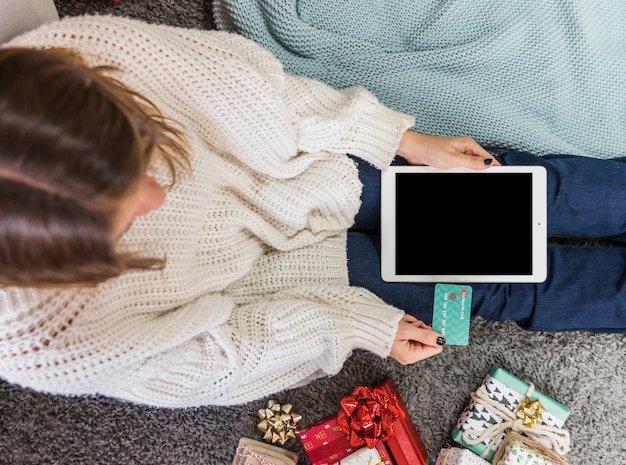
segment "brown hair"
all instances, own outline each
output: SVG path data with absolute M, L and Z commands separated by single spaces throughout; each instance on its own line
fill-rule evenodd
M 112 222 L 120 200 L 135 188 L 155 156 L 161 158 L 169 168 L 174 183 L 177 169 L 188 167 L 184 141 L 179 129 L 163 117 L 153 104 L 112 77 L 110 68 L 90 68 L 69 51 L 8 48 L 0 50 L 0 285 L 40 286 L 96 284 L 133 268 L 151 268 L 163 266 L 163 260 L 117 253 Z

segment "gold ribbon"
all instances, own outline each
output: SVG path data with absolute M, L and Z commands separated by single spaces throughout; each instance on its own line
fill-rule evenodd
M 448 448 L 445 453 L 440 464 L 441 465 L 447 465 L 449 457 L 455 450 L 455 449 L 459 450 L 457 449 L 459 448 Z
M 543 420 L 543 414 L 545 410 L 538 399 L 533 401 L 526 395 L 520 403 L 516 411 L 517 418 L 520 419 L 527 428 L 531 428 L 536 425 L 541 424 Z
M 565 455 L 569 450 L 570 437 L 568 431 L 562 428 L 548 426 L 541 423 L 544 410 L 539 401 L 529 401 L 535 386 L 530 384 L 524 400 L 518 406 L 514 413 L 500 403 L 490 398 L 484 385 L 480 386 L 475 393 L 470 394 L 473 400 L 481 404 L 504 419 L 502 423 L 495 424 L 481 432 L 470 429 L 466 430 L 462 433 L 463 441 L 469 445 L 475 445 L 491 438 L 481 456 L 486 457 L 494 442 L 507 430 L 522 432 L 532 439 L 542 442 L 540 438 L 545 437 L 550 443 L 550 447 L 560 455 Z
M 258 429 L 264 433 L 263 439 L 274 444 L 284 445 L 287 440 L 296 437 L 296 430 L 300 421 L 302 420 L 302 416 L 293 412 L 293 408 L 291 404 L 281 404 L 274 400 L 268 400 L 266 408 L 258 410 L 259 421 L 257 425 Z

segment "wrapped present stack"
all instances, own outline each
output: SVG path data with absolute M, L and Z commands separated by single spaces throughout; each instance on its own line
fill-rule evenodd
M 298 435 L 312 464 L 317 465 L 349 464 L 354 465 L 366 464 L 397 465 L 425 465 L 427 460 L 426 449 L 409 414 L 392 380 L 388 378 L 382 383 L 372 389 L 362 386 L 357 387 L 352 394 L 341 399 L 339 412 L 299 431 Z
M 460 416 L 452 432 L 452 437 L 461 447 L 441 449 L 436 465 L 503 465 L 515 463 L 517 465 L 563 465 L 569 464 L 563 456 L 569 451 L 569 432 L 563 427 L 570 410 L 564 405 L 534 389 L 534 385 L 522 380 L 500 367 L 493 365 L 480 387 L 470 395 L 471 400 Z
M 500 367 L 493 365 L 476 391 L 469 394 L 471 398 L 452 430 L 452 437 L 458 446 L 441 449 L 436 460 L 437 465 L 570 465 L 564 456 L 569 450 L 569 432 L 563 427 L 570 411 L 566 406 L 535 389 L 533 384 L 522 380 Z M 387 379 L 373 388 L 359 386 L 340 400 L 338 413 L 302 428 L 298 425 L 303 418 L 294 412 L 291 405 L 269 401 L 266 408 L 259 410 L 258 428 L 264 433 L 263 440 L 281 446 L 289 439 L 298 437 L 312 465 L 426 465 L 428 457 L 426 449 L 401 397 L 391 379 Z M 239 447 L 237 458 L 246 460 L 236 465 L 278 465 L 298 463 L 292 452 L 282 456 L 275 450 L 259 448 L 258 444 L 248 443 Z
M 345 433 L 338 424 L 336 415 L 334 415 L 308 426 L 298 433 L 300 439 L 312 465 L 333 465 L 338 463 L 363 448 L 363 446 L 352 446 Z M 388 454 L 387 449 L 381 440 L 375 444 L 374 448 L 380 456 L 380 462 L 385 465 L 393 465 Z

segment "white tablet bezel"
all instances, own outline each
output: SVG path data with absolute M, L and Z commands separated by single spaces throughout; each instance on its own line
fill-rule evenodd
M 381 276 L 384 281 L 391 282 L 431 282 L 458 283 L 485 282 L 536 283 L 545 281 L 547 273 L 547 176 L 545 168 L 541 166 L 496 166 L 483 170 L 472 170 L 464 168 L 457 168 L 445 170 L 423 166 L 397 166 L 393 165 L 381 174 Z M 492 174 L 505 172 L 514 173 L 530 173 L 532 177 L 532 270 L 531 274 L 515 275 L 511 274 L 503 275 L 443 275 L 439 274 L 425 275 L 396 275 L 396 236 L 395 232 L 396 222 L 396 207 L 395 203 L 396 183 L 396 174 L 408 172 L 437 173 L 473 173 L 478 176 L 488 176 Z M 424 254 L 437 253 L 424 243 Z M 515 193 L 498 192 L 493 195 L 515 195 Z M 428 199 L 415 199 L 416 202 L 428 201 Z M 488 251 L 488 242 L 482 246 Z M 483 206 L 488 209 L 488 204 Z

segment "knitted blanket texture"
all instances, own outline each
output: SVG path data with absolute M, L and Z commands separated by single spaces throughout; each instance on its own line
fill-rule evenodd
M 626 156 L 626 3 L 607 0 L 522 0 L 511 2 L 496 0 L 213 0 L 213 15 L 217 28 L 247 36 L 273 52 L 289 72 L 315 78 L 340 88 L 361 84 L 374 92 L 382 102 L 395 109 L 416 116 L 416 131 L 444 135 L 469 135 L 496 153 L 510 148 L 530 151 L 538 154 L 567 153 L 603 158 Z

